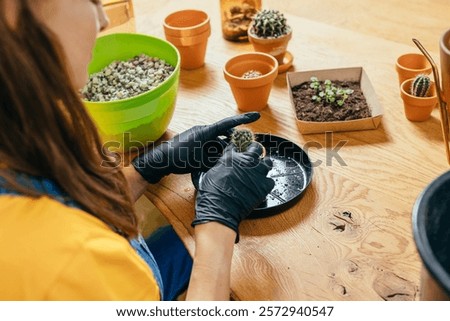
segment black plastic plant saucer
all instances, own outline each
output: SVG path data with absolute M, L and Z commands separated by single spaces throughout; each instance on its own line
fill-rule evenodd
M 289 208 L 298 201 L 312 180 L 312 164 L 306 152 L 296 144 L 283 138 L 269 134 L 255 134 L 255 138 L 266 148 L 266 152 L 273 162 L 273 167 L 268 176 L 274 179 L 275 185 L 271 192 L 267 196 L 265 201 L 261 204 L 249 215 L 249 219 L 263 218 L 275 215 Z M 198 184 L 205 172 L 196 172 L 191 175 L 192 181 L 196 189 L 198 189 Z

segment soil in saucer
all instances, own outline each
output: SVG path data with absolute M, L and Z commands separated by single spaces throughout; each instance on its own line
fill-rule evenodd
M 315 89 L 311 88 L 310 87 L 311 82 L 305 82 L 292 88 L 293 99 L 295 107 L 297 118 L 302 121 L 325 122 L 354 120 L 371 117 L 371 112 L 369 107 L 358 82 L 353 82 L 331 81 L 335 86 L 345 89 L 352 89 L 353 93 L 349 95 L 345 101 L 343 106 L 332 105 L 323 100 L 320 102 L 313 101 L 312 98 L 316 93 Z

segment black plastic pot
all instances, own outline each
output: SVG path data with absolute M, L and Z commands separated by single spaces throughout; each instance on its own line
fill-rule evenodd
M 450 171 L 440 176 L 427 186 L 419 196 L 414 205 L 412 218 L 414 239 L 423 263 L 420 296 L 421 300 L 450 300 Z

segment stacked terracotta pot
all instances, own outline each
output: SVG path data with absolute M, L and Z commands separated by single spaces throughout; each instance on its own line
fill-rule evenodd
M 405 117 L 411 121 L 424 121 L 430 118 L 431 114 L 437 103 L 436 88 L 433 81 L 430 87 L 429 94 L 425 97 L 418 97 L 411 94 L 411 85 L 417 75 L 428 75 L 431 73 L 432 69 L 430 64 L 424 55 L 417 53 L 408 53 L 398 57 L 396 64 L 396 71 L 397 71 L 400 88 L 400 95 L 403 101 Z
M 198 10 L 181 10 L 173 13 L 166 17 L 163 24 L 166 39 L 179 49 L 181 60 L 181 68 L 189 70 L 198 68 L 204 65 L 208 39 L 211 33 L 210 22 L 209 16 L 205 12 Z

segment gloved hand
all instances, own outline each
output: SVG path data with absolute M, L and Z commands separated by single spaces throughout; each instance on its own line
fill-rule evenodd
M 240 222 L 247 217 L 254 208 L 261 204 L 267 195 L 273 188 L 275 182 L 266 176 L 272 167 L 272 161 L 267 157 L 261 159 L 260 157 L 262 150 L 258 143 L 253 142 L 248 148 L 246 152 L 239 153 L 233 143 L 229 144 L 225 150 L 223 155 L 219 160 L 215 166 L 205 173 L 199 183 L 195 206 L 196 214 L 192 226 L 213 221 L 221 223 L 233 229 L 237 233 L 236 244 L 239 239 L 239 234 L 238 227 Z
M 218 146 L 220 143 L 218 136 L 227 135 L 233 127 L 258 120 L 261 116 L 257 111 L 245 114 L 229 117 L 210 125 L 196 126 L 176 136 L 171 140 L 164 142 L 147 153 L 137 157 L 132 162 L 133 165 L 140 174 L 150 183 L 156 183 L 163 177 L 171 173 L 180 174 L 190 173 L 196 170 L 204 170 L 213 166 L 217 160 L 219 156 L 218 152 L 223 150 L 223 146 Z

